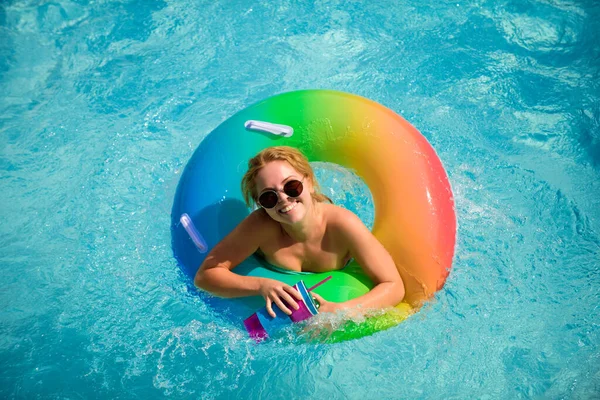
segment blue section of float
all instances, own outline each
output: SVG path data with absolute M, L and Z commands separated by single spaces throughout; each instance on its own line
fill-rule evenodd
M 248 146 L 236 147 L 235 151 L 228 149 L 232 143 L 241 141 L 242 135 L 253 135 L 244 129 L 243 118 L 233 116 L 203 140 L 186 167 L 180 180 L 172 210 L 172 244 L 175 256 L 186 275 L 192 279 L 206 255 L 199 252 L 179 220 L 182 214 L 187 213 L 210 250 L 250 213 L 241 196 L 240 183 L 247 166 L 247 160 L 261 148 L 259 142 L 267 140 L 261 135 L 255 134 L 254 140 L 258 147 Z M 239 268 L 251 270 L 262 265 L 252 256 Z

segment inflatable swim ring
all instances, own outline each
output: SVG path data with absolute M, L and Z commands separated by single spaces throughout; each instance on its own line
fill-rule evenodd
M 335 163 L 354 171 L 366 182 L 373 196 L 375 211 L 373 233 L 390 253 L 404 281 L 406 292 L 405 301 L 397 307 L 405 311 L 420 305 L 442 287 L 450 270 L 454 252 L 456 225 L 453 197 L 447 175 L 433 148 L 415 128 L 397 114 L 377 103 L 355 95 L 328 90 L 307 90 L 280 94 L 248 107 L 222 123 L 202 141 L 184 170 L 177 189 L 172 211 L 172 243 L 175 256 L 188 276 L 193 277 L 206 254 L 200 252 L 180 222 L 182 214 L 188 214 L 205 242 L 205 246 L 210 249 L 232 230 L 250 211 L 243 202 L 240 183 L 249 159 L 264 148 L 277 145 L 292 146 L 302 151 L 311 162 L 320 161 Z M 277 279 L 292 285 L 301 279 L 309 286 L 332 274 L 334 279 L 316 291 L 328 300 L 338 302 L 361 296 L 373 285 L 355 262 L 342 270 L 323 274 L 305 274 L 301 276 L 274 271 L 256 257 L 251 257 L 233 270 L 239 274 Z M 261 121 L 279 125 L 279 135 L 258 131 L 265 130 Z

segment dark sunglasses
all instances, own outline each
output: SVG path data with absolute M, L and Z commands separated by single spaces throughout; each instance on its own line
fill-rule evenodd
M 267 190 L 258 197 L 258 201 L 259 205 L 266 209 L 270 209 L 276 206 L 279 201 L 279 196 L 277 191 L 273 190 Z M 301 195 L 303 191 L 303 182 L 298 180 L 294 179 L 285 183 L 283 187 L 283 192 L 289 197 L 297 197 Z

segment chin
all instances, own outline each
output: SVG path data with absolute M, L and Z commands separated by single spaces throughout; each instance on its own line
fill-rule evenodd
M 297 223 L 303 220 L 304 218 L 304 213 L 301 214 L 303 215 L 290 215 L 286 217 L 288 218 L 283 218 L 284 221 L 281 222 L 286 222 L 292 224 Z M 299 214 L 301 213 L 296 213 Z

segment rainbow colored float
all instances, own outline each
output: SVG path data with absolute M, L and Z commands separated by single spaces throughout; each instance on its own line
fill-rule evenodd
M 286 93 L 272 97 L 246 108 L 221 124 L 202 141 L 186 167 L 178 186 L 172 211 L 172 233 L 174 254 L 188 275 L 192 278 L 206 255 L 199 252 L 180 223 L 180 216 L 185 213 L 189 215 L 210 249 L 234 228 L 250 211 L 243 202 L 240 183 L 249 159 L 264 148 L 276 145 L 292 146 L 302 151 L 310 161 L 323 161 L 338 164 L 354 171 L 366 182 L 373 196 L 375 208 L 373 233 L 391 254 L 404 281 L 406 292 L 405 302 L 397 306 L 404 316 L 413 308 L 419 306 L 443 286 L 451 266 L 455 246 L 456 224 L 453 197 L 446 172 L 432 147 L 417 130 L 399 115 L 377 103 L 358 96 L 340 92 L 320 90 L 308 90 Z M 238 274 L 274 278 L 292 285 L 301 279 L 309 286 L 332 274 L 334 279 L 315 291 L 330 301 L 340 302 L 363 295 L 373 286 L 356 263 L 352 263 L 342 270 L 324 274 L 297 275 L 277 273 L 265 266 L 262 260 L 252 257 L 233 270 Z M 256 132 L 245 128 L 248 120 L 262 121 L 292 127 L 294 134 L 288 137 Z M 390 325 L 375 323 L 379 327 Z

